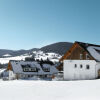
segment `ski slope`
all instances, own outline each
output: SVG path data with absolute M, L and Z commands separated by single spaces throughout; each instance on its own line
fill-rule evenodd
M 23 81 L 19 80 L 21 81 L 9 81 L 3 82 L 5 81 L 0 81 L 0 100 L 100 100 L 100 80 L 81 81 Z

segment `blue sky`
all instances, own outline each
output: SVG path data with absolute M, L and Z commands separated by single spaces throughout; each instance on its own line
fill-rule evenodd
M 69 42 L 79 41 L 92 43 L 99 44 L 100 46 L 100 0 L 0 0 L 0 49 L 15 49 L 13 50 L 22 49 L 28 49 L 36 47 L 41 47 L 51 43 L 60 42 L 64 41 Z

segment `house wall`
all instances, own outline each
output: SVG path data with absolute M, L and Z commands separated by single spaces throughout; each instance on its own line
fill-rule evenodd
M 64 80 L 80 80 L 95 79 L 97 77 L 96 70 L 96 62 L 93 60 L 64 60 Z M 89 65 L 90 68 L 88 70 L 86 66 Z M 75 67 L 75 63 L 77 66 L 78 67 Z M 84 66 L 81 68 L 80 65 Z
M 17 79 L 16 78 L 16 74 L 12 73 L 14 72 L 9 70 L 8 72 L 9 74 L 9 80 Z
M 89 55 L 87 51 L 82 48 L 78 43 L 74 43 L 73 45 L 69 50 L 69 52 L 68 50 L 60 60 L 62 62 L 65 60 L 87 60 L 86 56 L 88 54 L 89 59 L 88 60 L 94 60 L 94 58 L 90 55 Z M 63 63 L 56 68 L 59 70 L 63 70 Z M 80 59 L 80 54 L 82 54 L 82 59 Z

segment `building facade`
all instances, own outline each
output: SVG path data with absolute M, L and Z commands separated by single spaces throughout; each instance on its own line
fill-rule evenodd
M 90 44 L 89 43 L 75 42 L 71 48 L 67 51 L 61 59 L 60 58 L 61 65 L 57 67 L 59 71 L 60 70 L 63 70 L 64 72 L 64 78 L 69 80 L 69 79 L 71 80 L 76 79 L 74 80 L 81 79 L 92 79 L 99 78 L 100 76 L 100 45 Z

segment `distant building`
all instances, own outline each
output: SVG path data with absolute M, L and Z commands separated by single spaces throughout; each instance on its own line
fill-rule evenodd
M 40 65 L 39 63 L 35 61 L 31 62 L 23 61 L 10 61 L 8 65 L 7 70 L 9 73 L 9 79 L 27 79 L 32 77 L 37 76 L 40 78 L 46 78 L 44 77 L 48 78 L 52 78 L 55 74 L 57 74 L 58 71 L 57 70 L 55 67 L 56 66 L 52 66 L 49 64 L 44 64 Z
M 64 79 L 68 80 L 87 79 L 91 79 L 100 78 L 100 45 L 97 45 L 85 43 L 79 42 L 75 42 L 72 46 L 68 51 L 68 53 L 67 51 L 61 59 L 60 58 L 61 65 L 58 66 L 59 71 L 60 70 L 64 70 Z

